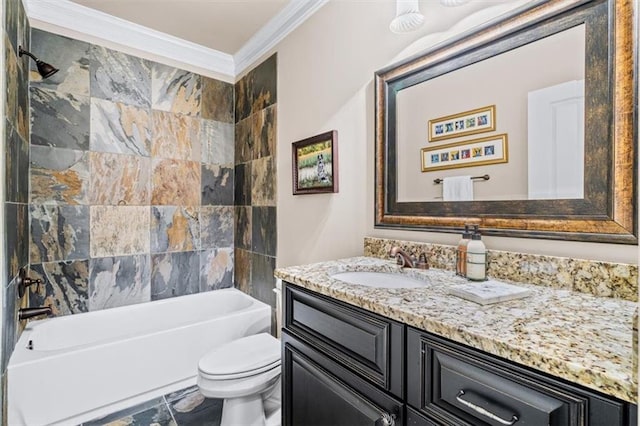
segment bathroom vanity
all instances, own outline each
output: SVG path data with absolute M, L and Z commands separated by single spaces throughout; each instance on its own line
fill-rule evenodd
M 637 425 L 636 403 L 637 385 L 632 365 L 631 322 L 635 305 L 631 302 L 530 285 L 532 294 L 529 298 L 482 306 L 450 295 L 446 287 L 465 281 L 451 272 L 442 270 L 402 271 L 386 260 L 361 257 L 310 265 L 277 269 L 276 276 L 284 280 L 283 379 L 283 413 L 285 425 L 519 425 Z M 422 288 L 383 288 L 348 284 L 331 277 L 337 272 L 373 270 L 409 275 L 426 283 Z

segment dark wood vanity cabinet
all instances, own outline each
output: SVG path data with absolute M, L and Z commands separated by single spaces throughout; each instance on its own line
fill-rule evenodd
M 447 425 L 492 426 L 536 426 L 540 425 L 559 426 L 625 426 L 637 424 L 636 407 L 482 352 L 407 326 L 372 313 L 286 283 L 284 291 L 283 368 L 283 424 L 289 426 L 351 426 L 364 425 L 381 426 L 400 425 L 423 426 Z
M 353 426 L 362 425 L 381 426 L 404 425 L 404 366 L 405 326 L 396 322 L 334 300 L 292 286 L 287 284 L 284 294 L 283 367 L 283 425 Z
M 356 426 L 387 426 L 404 424 L 404 405 L 402 401 L 386 393 L 325 355 L 296 339 L 285 331 L 282 337 L 284 346 L 283 355 L 283 367 L 284 393 L 283 397 L 284 425 L 325 426 L 333 425 Z

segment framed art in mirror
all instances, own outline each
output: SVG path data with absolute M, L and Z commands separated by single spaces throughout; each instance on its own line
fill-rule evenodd
M 496 130 L 495 105 L 490 106 L 434 119 L 429 120 L 429 142 L 434 142 L 447 139 L 486 132 L 490 132 Z
M 426 51 L 375 73 L 375 227 L 459 233 L 466 223 L 478 224 L 484 234 L 491 235 L 631 244 L 637 244 L 637 96 L 635 52 L 637 48 L 633 25 L 635 0 L 537 0 L 430 48 Z M 455 121 L 466 120 L 478 105 L 492 105 L 491 122 L 498 135 L 509 133 L 508 163 L 486 165 L 456 160 L 478 175 L 491 174 L 491 180 L 482 184 L 474 201 L 447 202 L 422 196 L 415 192 L 442 191 L 433 178 L 447 177 L 456 172 L 425 162 L 424 155 L 453 146 L 465 146 L 464 129 L 455 130 Z M 561 125 L 552 126 L 554 143 L 548 158 L 534 164 L 531 160 L 541 143 L 526 139 L 542 132 L 528 124 L 536 122 L 527 112 L 536 96 L 565 87 L 571 87 L 577 101 L 562 116 Z M 526 78 L 552 75 L 549 67 L 516 74 L 518 62 L 544 62 L 528 56 L 537 49 L 544 56 L 575 62 L 552 67 L 578 70 L 558 77 L 557 81 L 527 83 Z M 537 176 L 550 176 L 566 171 L 570 159 L 575 168 L 575 175 L 557 179 L 557 188 L 541 197 L 526 184 Z M 573 39 L 577 33 L 582 51 L 552 52 L 556 40 Z M 441 93 L 454 93 L 447 85 L 455 76 L 463 95 L 444 106 Z M 510 72 L 524 85 L 520 93 L 506 85 Z M 429 145 L 421 154 L 422 169 L 415 165 L 416 143 L 425 146 L 427 140 Z M 443 145 L 444 128 L 436 135 L 436 126 L 453 122 L 453 129 Z M 576 182 L 569 196 L 562 192 L 562 184 L 569 178 Z M 494 74 L 494 68 L 508 71 L 491 81 L 479 76 Z M 407 125 L 422 120 L 429 125 L 416 126 L 417 131 L 407 130 Z M 501 110 L 501 118 L 496 127 L 495 109 Z M 416 99 L 423 104 L 408 104 L 407 99 Z M 519 52 L 527 52 L 521 60 L 514 59 Z M 481 191 L 495 191 L 482 199 Z M 416 178 L 406 179 L 408 169 Z M 557 169 L 546 172 L 552 162 Z M 426 112 L 416 120 L 416 113 Z
M 506 134 L 500 134 L 498 135 L 421 149 L 421 153 L 422 171 L 425 172 L 483 165 L 498 164 L 508 162 L 508 139 Z

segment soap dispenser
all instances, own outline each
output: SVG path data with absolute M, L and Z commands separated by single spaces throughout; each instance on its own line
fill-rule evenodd
M 471 241 L 467 244 L 466 259 L 466 276 L 469 280 L 476 281 L 482 281 L 486 280 L 486 247 L 482 241 L 480 232 L 476 230 L 471 237 Z
M 467 273 L 466 263 L 467 247 L 471 239 L 472 234 L 469 224 L 465 224 L 465 228 L 462 237 L 457 246 L 456 255 L 456 274 L 460 276 L 466 277 Z

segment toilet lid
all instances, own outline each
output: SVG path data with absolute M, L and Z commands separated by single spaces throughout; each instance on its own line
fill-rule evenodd
M 262 333 L 245 337 L 231 342 L 211 351 L 201 358 L 198 366 L 201 373 L 207 376 L 214 376 L 220 379 L 236 377 L 244 377 L 270 370 L 279 365 L 281 356 L 280 341 L 266 333 Z

